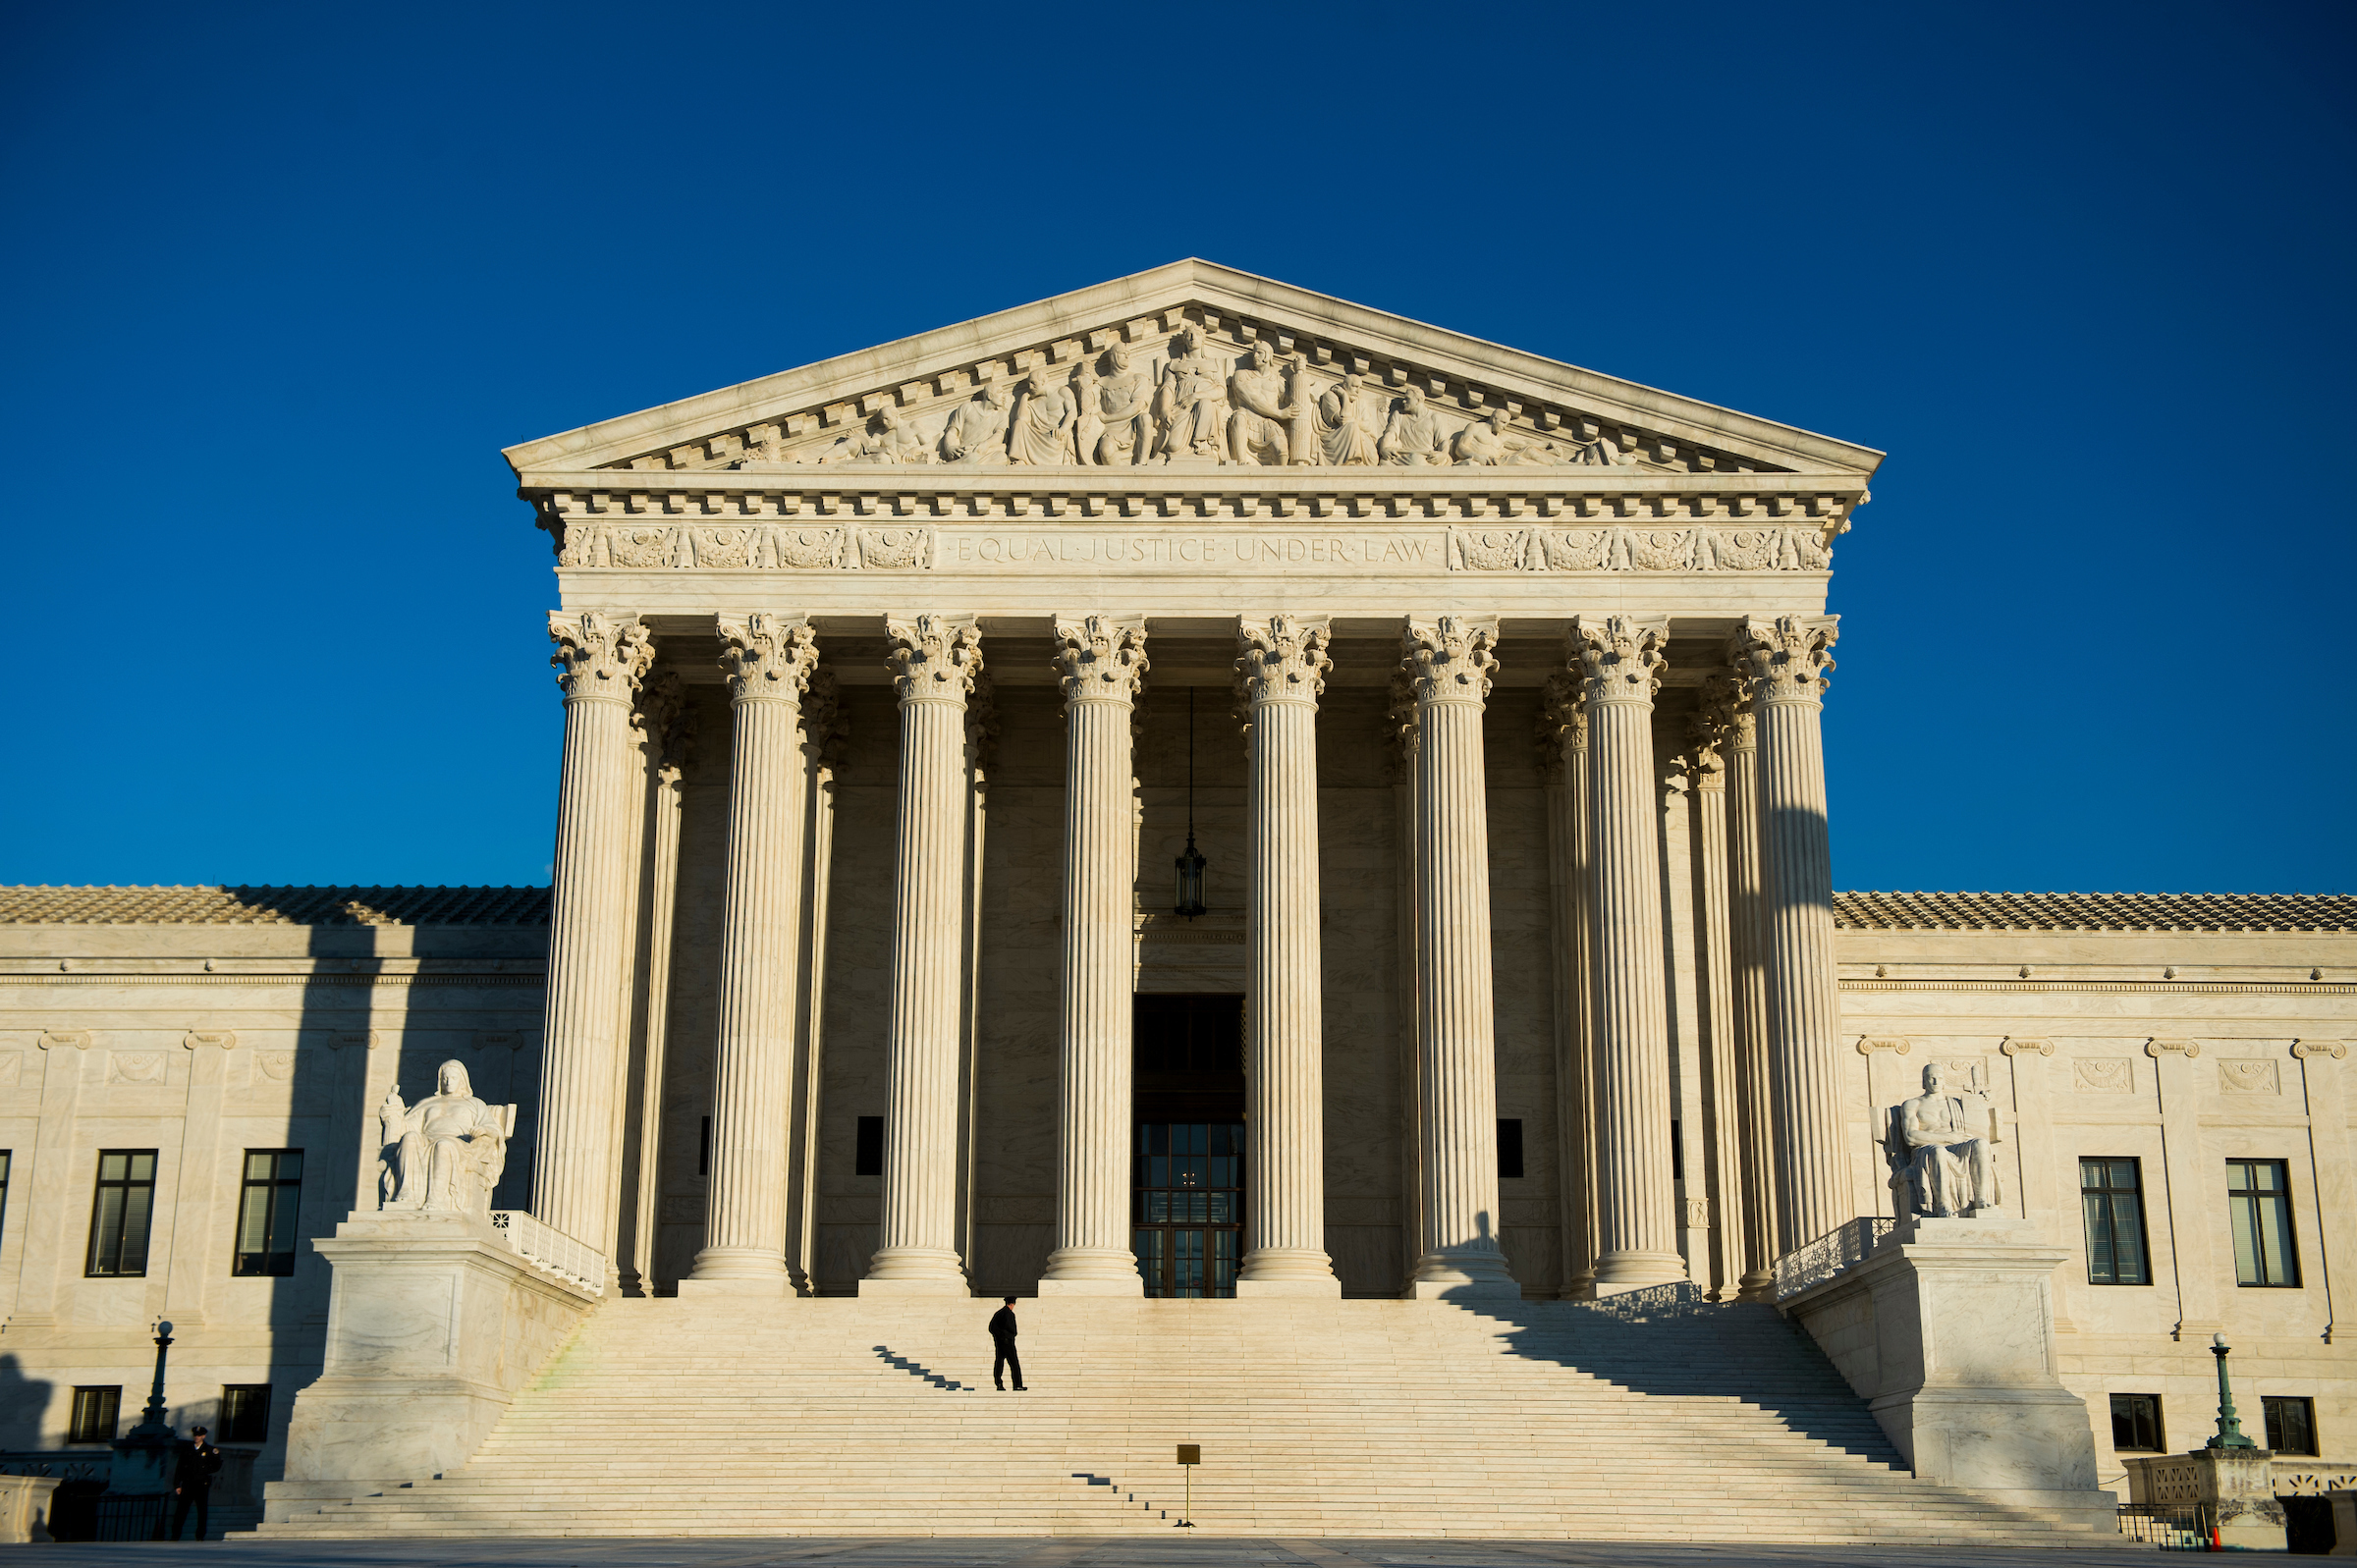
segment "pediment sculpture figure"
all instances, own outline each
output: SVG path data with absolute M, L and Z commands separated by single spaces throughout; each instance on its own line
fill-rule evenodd
M 993 465 L 1007 462 L 1008 408 L 1003 390 L 996 380 L 984 380 L 967 403 L 959 406 L 950 416 L 939 439 L 941 456 L 944 462 L 970 465 Z
M 1266 340 L 1255 342 L 1244 362 L 1230 378 L 1229 454 L 1239 464 L 1286 465 L 1288 460 L 1292 424 L 1299 409 L 1286 399 L 1285 375 L 1275 366 L 1273 353 Z
M 1228 461 L 1226 382 L 1214 358 L 1204 351 L 1200 331 L 1190 326 L 1179 332 L 1173 346 L 1179 351 L 1165 366 L 1153 407 L 1158 430 L 1153 456 L 1162 461 L 1184 460 Z
M 1998 1211 L 2002 1201 L 1994 1145 L 2002 1141 L 2001 1116 L 1993 1100 L 1974 1084 L 1954 1085 L 1952 1068 L 1935 1061 L 1924 1068 L 1925 1093 L 1894 1108 L 1886 1151 L 1894 1171 L 1894 1186 L 1900 1178 L 1908 1184 L 1912 1213 L 1940 1217 L 1966 1217 Z
M 1557 465 L 1569 460 L 1553 443 L 1520 436 L 1507 430 L 1506 410 L 1498 407 L 1454 436 L 1451 449 L 1456 465 Z
M 517 1106 L 492 1107 L 473 1095 L 465 1064 L 450 1058 L 437 1071 L 437 1092 L 413 1106 L 405 1106 L 396 1086 L 390 1088 L 378 1111 L 382 1134 L 381 1209 L 487 1214 L 492 1193 L 504 1170 L 507 1143 L 514 1133 Z
M 1034 369 L 1017 392 L 1009 440 L 1009 461 L 1020 465 L 1048 466 L 1069 464 L 1074 461 L 1074 429 L 1076 412 L 1069 389 L 1055 385 L 1045 367 Z
M 1149 422 L 1155 389 L 1149 378 L 1131 369 L 1126 346 L 1117 341 L 1106 353 L 1107 373 L 1100 379 L 1085 377 L 1082 384 L 1090 388 L 1093 401 L 1082 405 L 1090 412 L 1082 427 L 1084 436 L 1092 428 L 1098 433 L 1081 444 L 1082 461 L 1103 466 L 1124 466 L 1135 464 L 1152 450 Z
M 1368 426 L 1362 400 L 1362 378 L 1355 372 L 1346 372 L 1341 381 L 1316 401 L 1316 430 L 1325 466 L 1375 465 L 1379 460 L 1375 434 Z
M 1390 465 L 1426 466 L 1446 465 L 1450 462 L 1439 416 L 1429 409 L 1422 388 L 1408 386 L 1401 406 L 1393 411 L 1376 445 L 1382 461 Z
M 915 432 L 903 425 L 895 408 L 888 405 L 878 409 L 859 432 L 845 437 L 816 460 L 821 464 L 860 463 L 893 464 L 929 462 L 927 445 Z

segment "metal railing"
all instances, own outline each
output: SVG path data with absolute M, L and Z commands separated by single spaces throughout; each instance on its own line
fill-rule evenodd
M 2209 1504 L 2194 1502 L 2171 1503 L 2128 1503 L 2117 1506 L 2118 1528 L 2120 1536 L 2166 1550 L 2208 1551 L 2215 1522 Z
M 602 1296 L 608 1263 L 602 1254 L 584 1244 L 546 1225 L 524 1211 L 490 1211 L 490 1224 L 504 1235 L 510 1248 L 526 1261 L 576 1285 L 595 1296 Z
M 1773 1266 L 1776 1299 L 1781 1302 L 1836 1274 L 1871 1256 L 1896 1226 L 1895 1218 L 1870 1216 L 1856 1218 L 1777 1259 Z

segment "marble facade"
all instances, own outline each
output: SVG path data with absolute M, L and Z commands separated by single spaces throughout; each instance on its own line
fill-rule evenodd
M 287 1280 L 220 1278 L 235 1184 L 194 1175 L 247 1147 L 332 1151 L 303 1198 L 303 1235 L 324 1238 L 375 1193 L 377 1106 L 456 1057 L 483 1100 L 521 1106 L 498 1197 L 606 1260 L 612 1290 L 659 1294 L 1137 1294 L 1128 1207 L 1135 995 L 1243 996 L 1248 1182 L 1239 1294 L 1578 1299 L 1687 1278 L 1717 1299 L 1769 1298 L 1776 1261 L 1864 1216 L 1893 1214 L 1889 1118 L 1938 1059 L 1991 1095 L 1995 1203 L 2052 1249 L 2060 1381 L 2094 1409 L 2103 1479 L 2117 1471 L 2102 1418 L 2110 1391 L 2161 1392 L 2173 1444 L 2195 1431 L 2212 1328 L 2251 1335 L 2253 1393 L 2311 1392 L 2330 1442 L 2357 1421 L 2330 1301 L 2354 1179 L 2342 1042 L 2357 1035 L 2357 910 L 2347 898 L 2013 904 L 1833 893 L 1820 721 L 1835 645 L 1830 563 L 1882 455 L 1198 262 L 1188 262 L 512 449 L 507 456 L 556 557 L 555 660 L 566 717 L 553 893 L 481 903 L 168 890 L 142 901 L 24 889 L 0 923 L 0 1146 L 15 1151 L 0 1237 L 0 1376 L 42 1387 L 2 1446 L 59 1441 L 73 1385 L 137 1381 L 141 1325 L 168 1306 L 201 1379 L 301 1387 L 325 1353 L 325 1266 L 306 1251 Z M 91 1155 L 128 1146 L 167 1148 L 147 1281 L 82 1276 Z M 2258 1153 L 2291 1162 L 2303 1286 L 2236 1289 L 2220 1162 Z M 2157 1284 L 2084 1285 L 2075 1160 L 2105 1154 L 2142 1160 Z M 1172 914 L 1168 872 L 1191 831 L 1208 863 L 1203 916 Z M 882 1173 L 854 1169 L 861 1117 L 882 1120 Z M 1513 1122 L 1521 1174 L 1501 1174 L 1499 1126 Z

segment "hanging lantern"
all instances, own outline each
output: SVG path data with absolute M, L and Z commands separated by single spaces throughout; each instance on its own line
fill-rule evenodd
M 1203 881 L 1206 861 L 1196 848 L 1193 831 L 1190 825 L 1185 851 L 1175 860 L 1176 876 L 1176 914 L 1190 919 L 1206 913 L 1203 898 Z

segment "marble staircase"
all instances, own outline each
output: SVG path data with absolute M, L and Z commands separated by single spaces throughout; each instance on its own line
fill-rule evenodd
M 1290 1301 L 1162 1302 L 1056 1299 L 1019 1304 L 1029 1392 L 992 1390 L 986 1300 L 610 1300 L 525 1392 L 463 1472 L 262 1527 L 262 1537 L 1169 1535 L 1178 1527 L 1183 1485 L 1174 1445 L 1201 1444 L 1190 1516 L 1199 1535 L 2116 1545 L 2108 1521 L 2021 1510 L 1916 1480 L 1810 1338 L 1766 1307 L 1701 1304 L 1681 1285 L 1592 1304 Z

